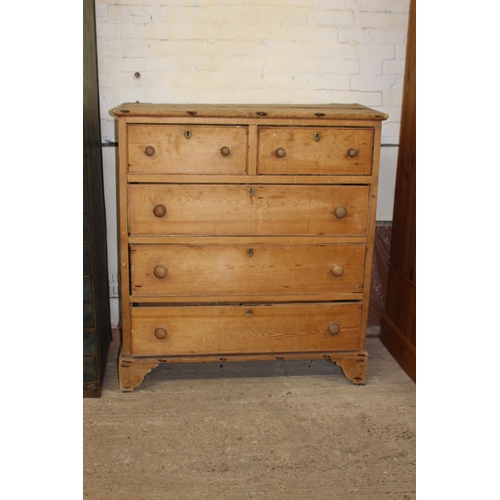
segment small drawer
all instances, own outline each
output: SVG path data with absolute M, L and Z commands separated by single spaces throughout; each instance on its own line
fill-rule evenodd
M 316 186 L 284 185 L 188 185 L 136 184 L 129 186 L 129 227 L 131 235 L 204 235 L 208 236 L 281 235 L 366 235 L 369 186 Z
M 128 173 L 135 174 L 245 174 L 247 161 L 247 128 L 230 126 L 221 127 L 213 126 L 169 125 L 128 125 Z
M 263 127 L 259 129 L 258 162 L 258 173 L 264 175 L 370 175 L 372 168 L 372 160 L 374 137 L 374 130 L 370 128 L 329 128 Z
M 295 246 L 277 245 L 213 245 L 209 246 L 183 245 L 160 246 L 138 245 L 130 247 L 131 275 L 131 296 L 159 296 L 178 297 L 188 301 L 190 296 L 214 296 L 214 301 L 219 295 L 229 296 L 248 295 L 257 297 L 262 294 L 283 296 L 297 294 L 329 295 L 342 292 L 359 293 L 362 289 L 365 254 L 365 245 L 299 245 Z
M 160 355 L 190 355 L 264 353 L 321 352 L 344 350 L 354 350 L 359 348 L 359 341 L 361 310 L 361 304 L 338 303 L 334 304 L 303 304 L 226 306 L 142 307 L 132 308 L 132 347 L 133 355 L 155 356 Z

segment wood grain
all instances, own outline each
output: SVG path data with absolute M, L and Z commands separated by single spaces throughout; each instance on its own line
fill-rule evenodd
M 254 118 L 258 117 L 267 120 L 279 118 L 280 120 L 289 119 L 297 119 L 302 120 L 313 119 L 318 122 L 334 119 L 343 120 L 387 120 L 388 115 L 380 111 L 371 109 L 359 104 L 347 104 L 295 105 L 243 104 L 174 104 L 164 103 L 160 104 L 140 103 L 125 103 L 111 110 L 115 116 L 130 117 L 176 117 L 186 118 L 192 121 L 201 118 L 223 118 L 227 121 L 236 118 Z M 265 112 L 265 116 L 257 115 Z
M 134 308 L 132 316 L 132 339 L 134 355 L 155 356 L 159 355 L 226 354 L 321 351 L 357 349 L 358 342 L 360 317 L 360 304 L 340 303 L 338 304 L 300 304 L 244 306 L 146 307 Z M 333 321 L 340 325 L 340 332 L 336 335 L 328 334 L 328 327 Z M 154 334 L 156 328 L 164 328 L 167 332 L 166 338 L 159 340 Z
M 191 125 L 187 126 L 167 125 L 128 125 L 128 173 L 134 174 L 245 174 L 247 157 L 247 127 L 227 127 Z M 229 156 L 222 156 L 221 151 L 222 147 L 227 147 L 231 150 Z M 151 157 L 145 153 L 146 147 L 154 147 L 154 153 Z M 191 134 L 188 140 L 185 135 L 186 130 Z
M 366 129 L 330 128 L 260 127 L 259 133 L 258 173 L 262 175 L 276 174 L 281 175 L 309 175 L 314 174 L 367 175 L 371 174 L 373 142 L 373 128 Z M 285 150 L 285 156 L 281 158 L 277 156 L 276 151 L 281 148 Z M 349 150 L 356 150 L 356 156 L 349 157 Z M 319 133 L 320 139 L 315 142 L 314 135 Z
M 336 292 L 358 292 L 362 290 L 364 269 L 365 245 L 269 246 L 265 245 L 243 246 L 130 246 L 131 268 L 131 286 L 132 296 L 150 296 L 161 295 L 187 297 L 194 295 L 241 295 L 278 294 L 282 295 L 306 293 L 317 294 L 326 294 Z M 159 279 L 154 276 L 154 268 L 159 265 L 164 267 L 169 271 L 165 279 Z M 344 274 L 335 278 L 330 271 L 335 264 L 344 267 Z M 251 249 L 254 253 L 251 257 L 247 254 Z
M 367 211 L 369 188 L 365 186 L 299 186 L 277 185 L 167 185 L 142 184 L 129 186 L 130 235 L 201 235 L 205 236 L 252 235 L 364 235 L 367 230 Z M 334 215 L 334 209 L 339 206 L 346 207 L 347 215 L 341 220 Z M 166 214 L 160 218 L 154 215 L 154 207 L 161 204 L 166 208 Z

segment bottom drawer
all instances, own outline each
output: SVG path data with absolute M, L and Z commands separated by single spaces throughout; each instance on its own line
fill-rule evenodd
M 154 356 L 161 355 L 183 355 L 310 352 L 359 349 L 359 337 L 361 313 L 361 303 L 332 303 L 328 304 L 280 304 L 268 305 L 159 307 L 132 307 L 132 355 Z

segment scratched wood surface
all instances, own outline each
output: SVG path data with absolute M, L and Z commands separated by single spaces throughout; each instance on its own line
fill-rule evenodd
M 365 245 L 327 245 L 301 246 L 269 245 L 197 246 L 140 246 L 131 246 L 130 252 L 131 264 L 131 285 L 132 295 L 166 295 L 188 297 L 192 295 L 228 295 L 253 294 L 257 297 L 261 294 L 298 294 L 302 293 L 321 294 L 336 292 L 359 292 L 362 288 L 365 253 Z M 166 270 L 166 277 L 159 279 L 153 274 L 158 265 Z M 344 273 L 337 278 L 331 273 L 333 266 L 341 266 Z
M 235 118 L 253 118 L 257 117 L 265 119 L 314 119 L 318 121 L 335 119 L 342 120 L 372 120 L 379 121 L 387 119 L 388 115 L 384 113 L 359 104 L 349 104 L 339 103 L 312 105 L 231 104 L 177 104 L 163 103 L 159 104 L 151 103 L 125 103 L 111 110 L 115 116 L 162 117 L 187 117 L 191 118 L 216 117 L 228 119 Z
M 247 127 L 198 126 L 194 125 L 179 126 L 175 125 L 128 125 L 128 173 L 133 174 L 242 174 L 246 173 L 247 143 Z M 221 151 L 225 147 L 230 151 L 225 157 Z
M 296 304 L 292 305 L 252 306 L 143 307 L 134 309 L 132 315 L 132 349 L 134 355 L 173 355 L 210 354 L 289 352 L 319 351 L 356 349 L 358 344 L 359 326 L 361 313 L 359 304 L 333 304 Z M 327 329 L 333 323 L 337 323 L 340 329 L 338 333 L 333 335 Z M 159 339 L 155 336 L 156 329 L 162 329 L 163 338 Z
M 364 235 L 367 230 L 367 211 L 369 186 L 307 186 L 273 185 L 212 185 L 138 184 L 129 186 L 130 235 L 203 235 L 207 236 L 252 235 Z M 338 206 L 345 207 L 347 215 L 339 219 L 334 212 Z
M 259 131 L 258 174 L 298 175 L 319 174 L 368 175 L 371 173 L 374 129 L 367 129 L 291 127 L 261 127 Z M 278 156 L 280 150 L 284 151 L 284 157 Z

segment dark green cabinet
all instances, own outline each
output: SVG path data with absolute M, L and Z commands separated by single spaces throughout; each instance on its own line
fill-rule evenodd
M 100 397 L 102 384 L 111 337 L 111 330 L 108 277 L 106 227 L 102 162 L 96 40 L 94 0 L 84 0 L 83 81 L 83 234 L 83 397 Z

